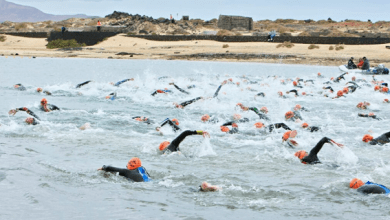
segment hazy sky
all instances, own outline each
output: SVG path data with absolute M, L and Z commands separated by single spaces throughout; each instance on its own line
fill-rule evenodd
M 226 15 L 238 15 L 251 17 L 255 20 L 260 20 L 267 19 L 274 20 L 279 18 L 306 19 L 318 20 L 331 18 L 337 21 L 348 19 L 355 19 L 365 21 L 369 19 L 373 21 L 384 20 L 390 21 L 389 11 L 390 7 L 390 0 L 357 0 L 353 1 L 333 0 L 324 1 L 308 0 L 272 0 L 268 1 L 256 0 L 178 0 L 159 1 L 155 0 L 76 0 L 6 0 L 15 3 L 36 7 L 46 13 L 55 14 L 84 14 L 98 16 L 104 16 L 111 13 L 115 10 L 135 14 L 147 15 L 155 18 L 162 17 L 167 17 L 171 14 L 176 18 L 181 18 L 182 15 L 188 15 L 192 18 L 201 18 L 205 20 L 216 18 L 221 14 Z

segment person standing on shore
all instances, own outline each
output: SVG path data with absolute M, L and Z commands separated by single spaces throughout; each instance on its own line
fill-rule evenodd
M 101 28 L 101 24 L 100 20 L 98 20 L 97 25 L 97 31 L 100 32 Z

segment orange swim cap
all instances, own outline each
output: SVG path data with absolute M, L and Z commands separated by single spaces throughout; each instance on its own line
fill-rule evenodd
M 167 148 L 170 143 L 169 141 L 166 141 L 162 142 L 159 146 L 159 150 L 162 151 L 166 148 Z
M 267 107 L 261 107 L 260 111 L 261 111 L 266 114 L 268 113 L 268 111 Z
M 241 103 L 237 103 L 236 106 L 243 106 L 243 104 Z
M 321 73 L 319 71 L 317 75 L 320 76 L 321 76 Z
M 337 93 L 338 98 L 339 97 L 343 96 L 343 91 L 339 90 Z
M 362 141 L 364 142 L 368 142 L 372 140 L 373 140 L 373 136 L 372 136 L 368 134 L 366 134 L 365 136 L 364 134 Z
M 298 104 L 294 107 L 298 110 L 300 110 L 302 108 L 301 105 Z
M 37 88 L 37 92 L 42 92 L 42 88 Z
M 157 93 L 165 93 L 165 92 L 161 90 L 157 90 Z
M 364 185 L 363 181 L 357 178 L 355 178 L 351 180 L 350 184 L 350 188 L 356 189 Z
M 227 79 L 231 82 L 233 81 L 232 78 Z
M 307 157 L 307 152 L 303 150 L 299 150 L 301 151 L 298 151 L 293 155 L 299 158 L 301 161 L 306 155 Z
M 288 119 L 292 118 L 294 115 L 295 114 L 291 111 L 289 111 L 285 113 L 285 118 Z
M 286 141 L 289 137 L 290 139 L 290 135 L 292 131 L 286 131 L 283 135 L 282 139 L 284 140 L 282 141 Z
M 207 114 L 206 114 L 202 116 L 201 119 L 204 123 L 205 122 L 209 120 L 210 118 L 211 117 Z
M 177 125 L 179 125 L 178 119 L 175 118 L 171 120 L 173 122 Z
M 135 120 L 139 121 L 143 121 L 143 119 L 141 118 L 135 118 Z
M 141 166 L 141 160 L 139 158 L 135 157 L 131 159 L 130 159 L 127 164 L 127 169 L 132 170 L 137 168 Z
M 293 81 L 293 85 L 296 86 L 297 86 L 297 82 L 295 81 Z
M 235 128 L 239 127 L 238 126 L 236 123 L 232 123 L 232 127 Z
M 44 97 L 41 101 L 41 103 L 42 105 L 47 104 L 47 101 Z
M 389 102 L 389 99 L 384 99 L 384 102 Z
M 374 87 L 374 91 L 378 91 L 380 88 L 381 87 L 377 85 Z
M 280 91 L 278 92 L 279 96 L 283 96 L 283 93 Z
M 349 91 L 350 90 L 346 87 L 344 88 L 343 89 L 343 93 L 347 94 Z
M 234 114 L 233 117 L 234 120 L 238 120 L 241 119 L 241 115 L 239 114 Z
M 306 92 L 302 92 L 302 95 L 306 95 Z
M 256 128 L 260 128 L 264 127 L 264 124 L 260 122 L 258 122 L 254 124 Z
M 220 128 L 222 132 L 229 132 L 230 129 L 229 128 L 225 126 L 221 126 Z
M 331 77 L 330 80 L 334 80 L 334 77 Z
M 389 90 L 389 88 L 387 87 L 383 87 L 382 90 L 382 92 L 387 93 Z
M 308 127 L 308 123 L 304 123 L 301 125 L 303 128 L 307 128 Z

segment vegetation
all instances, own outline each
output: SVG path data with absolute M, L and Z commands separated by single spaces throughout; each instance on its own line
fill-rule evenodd
M 15 30 L 18 31 L 21 29 L 23 29 L 27 28 L 27 23 L 19 23 L 15 25 Z
M 334 47 L 333 46 L 329 46 L 329 50 L 334 50 Z
M 336 45 L 335 48 L 336 51 L 343 50 L 344 49 L 344 45 Z
M 219 36 L 233 36 L 236 34 L 234 32 L 227 30 L 219 30 L 216 35 Z
M 284 41 L 286 42 L 277 45 L 276 48 L 284 47 L 289 48 L 291 48 L 295 45 L 289 41 Z
M 0 42 L 5 42 L 6 40 L 6 36 L 2 35 L 0 35 Z
M 309 45 L 308 49 L 319 49 L 319 46 L 317 45 L 316 45 L 313 44 Z
M 69 48 L 82 47 L 87 45 L 85 43 L 81 44 L 77 43 L 78 42 L 74 39 L 68 40 L 59 39 L 52 41 L 47 44 L 46 46 L 48 49 L 65 48 Z
M 227 44 L 223 44 L 222 48 L 228 48 L 230 46 Z

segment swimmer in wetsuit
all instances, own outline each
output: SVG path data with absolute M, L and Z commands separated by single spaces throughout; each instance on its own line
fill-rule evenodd
M 316 132 L 320 130 L 320 128 L 316 126 L 310 126 L 306 123 L 304 123 L 300 126 L 302 126 L 302 128 L 309 130 L 311 132 Z
M 105 97 L 106 99 L 115 100 L 117 96 L 117 94 L 118 93 L 114 92 L 112 93 L 111 93 L 107 96 Z
M 202 122 L 217 123 L 219 122 L 218 118 L 214 117 L 211 115 L 211 116 L 207 114 L 206 114 L 202 116 L 201 119 Z
M 180 127 L 178 127 L 179 123 L 177 119 L 173 119 L 171 120 L 168 118 L 166 118 L 161 124 L 158 128 L 157 126 L 156 129 L 157 131 L 161 131 L 160 130 L 164 125 L 169 124 L 172 128 L 175 133 L 177 131 L 180 130 Z
M 380 120 L 380 118 L 377 118 L 377 117 L 374 113 L 370 112 L 371 113 L 367 114 L 358 113 L 359 118 L 360 117 L 369 117 L 375 119 Z
M 350 183 L 350 188 L 357 189 L 358 192 L 365 194 L 383 194 L 387 195 L 390 194 L 390 188 L 389 190 L 386 186 L 375 183 L 368 181 L 365 183 L 361 180 L 357 178 L 354 178 Z
M 201 99 L 203 99 L 203 97 L 198 97 L 191 100 L 187 101 L 186 101 L 182 103 L 178 104 L 179 103 L 172 103 L 174 104 L 176 108 L 180 108 L 181 109 L 188 105 L 193 103 Z
M 167 89 L 166 87 L 164 90 L 157 90 L 152 93 L 151 96 L 154 96 L 159 93 L 168 93 L 173 91 Z
M 151 124 L 152 122 L 149 118 L 141 116 L 136 116 L 131 118 L 137 120 L 135 121 L 145 122 L 147 124 Z
M 84 82 L 77 85 L 76 86 L 75 88 L 80 88 L 85 85 L 89 84 L 89 83 L 93 81 L 91 80 Z
M 46 94 L 47 95 L 52 95 L 52 93 L 50 93 L 50 92 L 45 90 L 44 92 L 42 88 L 37 88 L 37 92 L 40 93 L 42 92 Z
M 21 84 L 16 84 L 15 83 L 14 88 L 20 91 L 24 91 L 27 89 Z
M 258 122 L 254 124 L 256 128 L 265 128 L 265 130 L 269 130 L 269 132 L 271 132 L 275 129 L 284 128 L 286 130 L 291 130 L 286 124 L 282 123 L 277 123 L 271 124 L 267 126 L 266 126 L 262 123 L 260 122 Z
M 134 81 L 134 78 L 130 78 L 132 79 L 125 79 L 121 81 L 118 81 L 118 82 L 114 84 L 115 83 L 110 83 L 113 85 L 118 87 L 122 84 L 128 81 Z
M 210 137 L 209 133 L 205 131 L 199 130 L 190 131 L 192 130 L 187 130 L 183 132 L 171 142 L 167 141 L 162 142 L 159 146 L 159 150 L 163 153 L 167 153 L 179 151 L 179 146 L 180 144 L 187 136 L 192 135 L 203 135 L 203 137 Z
M 48 112 L 56 110 L 60 110 L 61 109 L 56 106 L 52 104 L 48 104 L 46 99 L 44 97 L 41 101 L 41 104 L 40 109 L 45 112 Z
M 29 117 L 24 121 L 28 124 L 36 125 L 40 123 L 39 122 L 40 118 L 33 112 L 27 108 L 25 107 L 21 108 L 18 108 L 10 110 L 9 113 L 10 115 L 14 115 L 19 111 L 24 111 L 28 114 L 34 117 L 34 118 Z
M 175 84 L 172 82 L 173 83 L 169 83 L 169 85 L 172 85 L 181 92 L 186 94 L 190 94 L 190 93 L 179 87 Z
M 386 144 L 390 142 L 390 132 L 387 132 L 374 139 L 373 136 L 367 134 L 365 135 L 364 136 L 362 140 L 365 142 L 369 142 L 369 144 L 374 145 L 381 145 Z
M 297 111 L 289 111 L 285 113 L 285 117 L 286 121 L 294 121 L 294 122 L 298 120 L 303 120 L 299 112 Z
M 322 148 L 325 143 L 334 144 L 335 144 L 340 147 L 344 147 L 342 146 L 344 145 L 337 143 L 331 139 L 326 137 L 323 137 L 310 152 L 309 155 L 306 151 L 302 150 L 295 153 L 294 155 L 299 158 L 302 163 L 307 164 L 314 164 L 321 163 L 318 158 L 317 155 Z
M 288 95 L 290 92 L 295 93 L 295 97 L 299 96 L 298 93 L 298 91 L 294 89 L 286 92 Z
M 255 107 L 247 107 L 242 105 L 244 104 L 239 103 L 235 106 L 239 106 L 243 111 L 247 111 L 250 110 L 254 112 L 258 115 L 260 119 L 269 120 L 271 120 L 265 115 L 268 112 L 268 109 L 266 107 L 262 107 L 260 110 L 260 111 Z M 262 113 L 260 112 L 264 112 Z M 266 113 L 264 114 L 263 113 L 264 113 Z
M 134 181 L 135 182 L 147 182 L 151 181 L 150 176 L 147 172 L 145 168 L 141 165 L 141 161 L 139 158 L 135 157 L 131 159 L 130 159 L 128 163 L 127 164 L 127 169 L 119 168 L 108 166 L 103 165 L 103 167 L 98 169 L 106 172 L 110 172 L 119 173 L 120 176 L 123 176 L 130 180 Z
M 237 133 L 239 132 L 238 127 L 239 126 L 235 123 L 231 121 L 231 122 L 224 123 L 222 126 L 220 126 L 221 131 L 227 133 L 232 134 Z M 230 129 L 226 126 L 232 126 L 232 129 Z

